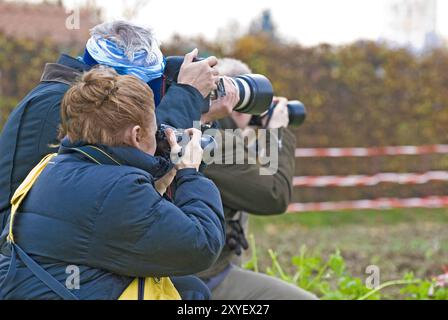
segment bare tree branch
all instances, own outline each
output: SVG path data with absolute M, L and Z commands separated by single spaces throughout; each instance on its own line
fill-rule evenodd
M 137 17 L 138 13 L 143 9 L 149 4 L 150 0 L 136 0 L 131 2 L 126 0 L 122 0 L 123 10 L 123 15 L 126 19 L 131 20 Z

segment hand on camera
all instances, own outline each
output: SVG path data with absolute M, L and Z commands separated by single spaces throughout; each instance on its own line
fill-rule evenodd
M 242 254 L 243 250 L 247 250 L 249 247 L 246 237 L 244 233 L 244 230 L 239 220 L 229 220 L 228 223 L 228 228 L 226 228 L 226 243 L 230 250 L 234 251 L 236 255 L 240 256 Z
M 186 146 L 182 149 L 178 143 L 174 131 L 171 129 L 166 129 L 166 133 L 171 150 L 171 154 L 175 156 L 176 159 L 175 164 L 175 168 L 179 170 L 187 168 L 193 168 L 199 171 L 199 167 L 202 161 L 203 151 L 200 144 L 202 133 L 199 129 L 191 128 L 184 131 L 190 138 L 190 140 Z M 177 157 L 177 155 L 183 150 L 181 157 Z
M 193 62 L 198 55 L 198 49 L 194 49 L 193 51 L 185 55 L 184 61 L 180 69 L 178 77 L 178 83 L 190 85 L 197 89 L 205 99 L 211 92 L 217 88 L 216 84 L 219 79 L 219 73 L 214 67 L 218 61 L 216 57 L 212 56 L 205 59 L 197 62 Z
M 282 97 L 274 97 L 273 102 L 276 106 L 271 117 L 269 122 L 266 126 L 266 121 L 267 123 L 268 119 L 266 116 L 263 120 L 263 124 L 266 128 L 271 129 L 284 128 L 288 127 L 289 123 L 288 101 L 286 98 Z
M 232 82 L 229 77 L 223 77 L 223 79 L 226 95 L 217 99 L 212 101 L 209 111 L 201 116 L 201 123 L 207 123 L 227 117 L 231 115 L 235 107 L 239 101 L 239 90 Z

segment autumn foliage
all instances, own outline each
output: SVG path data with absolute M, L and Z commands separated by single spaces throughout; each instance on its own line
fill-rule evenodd
M 164 53 L 168 55 L 184 53 L 197 46 L 204 55 L 231 56 L 242 60 L 249 64 L 254 72 L 265 74 L 272 80 L 276 94 L 303 101 L 308 109 L 309 116 L 305 125 L 297 130 L 298 143 L 300 147 L 351 147 L 401 145 L 415 145 L 448 143 L 448 51 L 441 49 L 419 56 L 404 49 L 393 49 L 384 44 L 372 42 L 358 42 L 343 46 L 320 45 L 315 47 L 304 47 L 299 44 L 284 42 L 261 35 L 246 35 L 228 42 L 211 42 L 200 39 L 185 39 L 175 37 L 163 45 Z M 8 39 L 0 35 L 1 97 L 0 101 L 1 125 L 15 104 L 37 84 L 44 64 L 56 60 L 60 50 L 49 41 L 35 42 L 24 40 Z M 411 172 L 433 169 L 447 170 L 448 162 L 443 156 L 434 155 L 422 158 L 410 157 L 364 159 L 318 160 L 301 160 L 297 165 L 297 173 L 303 175 L 340 174 L 368 174 L 380 171 Z M 444 184 L 402 189 L 398 186 L 365 188 L 362 192 L 357 188 L 338 191 L 303 191 L 294 200 L 343 200 L 349 198 L 384 196 L 408 196 L 443 193 Z M 81 52 L 82 48 L 71 48 L 71 52 Z

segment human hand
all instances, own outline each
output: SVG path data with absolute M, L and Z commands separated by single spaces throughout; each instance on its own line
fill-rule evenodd
M 202 161 L 203 151 L 200 144 L 202 133 L 200 130 L 193 128 L 187 129 L 183 132 L 189 136 L 189 142 L 183 147 L 183 153 L 179 158 L 179 154 L 182 150 L 181 146 L 177 142 L 176 136 L 173 130 L 169 128 L 166 131 L 166 133 L 171 150 L 171 157 L 176 169 L 179 170 L 187 168 L 193 168 L 199 171 L 199 167 Z
M 239 89 L 233 84 L 232 80 L 228 77 L 223 77 L 224 87 L 225 87 L 226 95 L 215 100 L 212 100 L 209 111 L 201 116 L 201 123 L 207 123 L 224 118 L 231 115 L 235 107 L 239 101 Z
M 282 97 L 274 97 L 273 102 L 276 105 L 270 120 L 266 127 L 269 129 L 284 128 L 288 127 L 289 123 L 289 114 L 287 104 L 288 106 L 288 101 L 286 98 Z M 266 116 L 263 120 L 263 125 L 266 126 L 267 117 Z
M 198 49 L 195 49 L 189 53 L 185 55 L 184 61 L 180 69 L 178 77 L 178 83 L 190 85 L 197 89 L 205 99 L 213 90 L 216 90 L 217 86 L 219 72 L 214 67 L 218 62 L 217 57 L 211 56 L 201 61 L 193 62 L 193 61 L 198 55 Z
M 248 250 L 249 246 L 242 226 L 240 220 L 229 220 L 228 225 L 226 229 L 226 243 L 230 250 L 234 251 L 236 255 L 240 256 L 243 250 Z

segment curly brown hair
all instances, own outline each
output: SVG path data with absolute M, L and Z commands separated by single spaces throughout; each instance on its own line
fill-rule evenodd
M 156 128 L 153 93 L 150 87 L 134 76 L 126 75 L 119 75 L 111 68 L 99 67 L 86 73 L 64 95 L 61 105 L 61 124 L 59 132 L 59 138 L 68 137 L 71 142 L 81 141 L 91 144 L 102 144 L 112 146 L 120 146 L 125 144 L 125 130 L 138 124 L 142 129 L 142 139 L 155 132 Z

